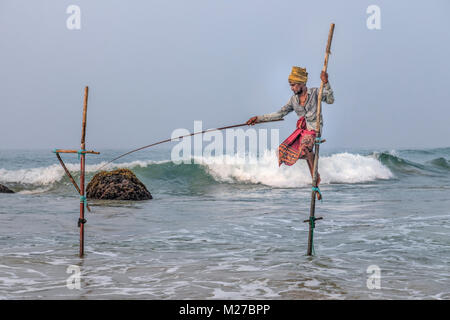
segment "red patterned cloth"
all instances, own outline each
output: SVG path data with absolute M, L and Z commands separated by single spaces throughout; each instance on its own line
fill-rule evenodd
M 298 159 L 304 159 L 308 153 L 313 151 L 314 144 L 316 133 L 313 129 L 312 131 L 306 129 L 306 121 L 304 117 L 301 117 L 297 122 L 297 128 L 284 142 L 280 144 L 278 151 L 279 163 L 279 167 L 283 163 L 289 166 L 295 164 Z

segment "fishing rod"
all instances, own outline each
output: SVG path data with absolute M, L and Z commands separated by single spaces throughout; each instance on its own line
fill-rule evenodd
M 174 138 L 164 140 L 148 145 L 132 150 L 117 157 L 111 160 L 99 168 L 99 170 L 111 163 L 125 156 L 138 151 L 160 144 L 187 137 L 208 132 L 217 131 L 233 128 L 249 125 L 246 122 L 242 124 L 235 125 L 205 130 L 201 132 L 198 132 L 192 133 Z M 285 119 L 276 119 L 278 120 L 274 120 L 262 121 L 256 123 L 256 124 L 261 123 L 281 121 Z

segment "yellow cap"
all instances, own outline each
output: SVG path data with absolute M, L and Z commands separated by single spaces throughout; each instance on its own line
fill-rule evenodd
M 291 73 L 288 78 L 288 81 L 291 83 L 299 83 L 306 84 L 307 82 L 308 77 L 308 73 L 306 72 L 306 68 L 304 68 L 293 66 L 292 69 Z

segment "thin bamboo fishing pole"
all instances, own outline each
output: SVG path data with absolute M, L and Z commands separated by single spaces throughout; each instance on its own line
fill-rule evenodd
M 313 249 L 313 234 L 315 226 L 315 220 L 318 220 L 322 218 L 315 218 L 315 206 L 316 192 L 318 192 L 317 186 L 318 172 L 319 148 L 320 143 L 315 142 L 314 172 L 312 183 L 313 188 L 311 196 L 311 200 L 310 215 L 309 220 L 309 229 L 308 242 L 307 255 L 311 256 Z M 321 128 L 320 124 L 321 112 L 321 103 L 324 84 L 323 80 L 319 89 L 317 107 L 316 131 L 317 133 L 316 139 L 320 142 L 321 134 Z M 325 72 L 327 71 L 328 62 L 334 30 L 335 24 L 331 22 L 328 38 L 325 56 L 324 65 L 322 71 Z
M 244 126 L 249 125 L 246 123 L 242 124 L 234 125 L 224 127 L 205 130 L 201 132 L 192 133 L 174 138 L 164 140 L 148 145 L 138 148 L 123 154 L 111 160 L 99 168 L 99 170 L 111 163 L 125 156 L 138 151 L 160 144 L 173 141 L 174 140 L 192 136 L 195 135 L 213 131 L 218 131 L 232 128 Z M 256 122 L 259 123 L 273 122 L 278 121 L 282 121 L 285 119 L 278 119 L 276 120 L 272 120 Z

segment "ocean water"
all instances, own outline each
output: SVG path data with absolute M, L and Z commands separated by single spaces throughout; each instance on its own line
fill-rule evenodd
M 317 202 L 316 215 L 324 218 L 317 221 L 314 236 L 315 256 L 306 256 L 308 225 L 302 221 L 308 218 L 311 192 L 309 173 L 305 161 L 300 161 L 291 167 L 278 167 L 276 152 L 268 151 L 252 161 L 233 155 L 220 162 L 218 157 L 195 158 L 191 164 L 176 164 L 170 161 L 170 148 L 156 147 L 126 156 L 107 168 L 125 167 L 132 170 L 151 192 L 155 199 L 139 202 L 90 200 L 91 213 L 86 213 L 85 258 L 78 258 L 79 238 L 79 198 L 51 150 L 0 150 L 0 183 L 14 190 L 16 194 L 0 194 L 0 299 L 450 299 L 450 148 L 415 150 L 329 150 L 321 147 L 320 169 L 324 202 Z M 87 156 L 87 181 L 91 179 L 104 163 L 127 150 L 101 150 L 101 156 Z M 79 179 L 79 166 L 76 155 L 62 155 L 69 169 Z M 73 274 L 71 265 L 80 269 L 80 287 L 72 289 L 66 285 Z

